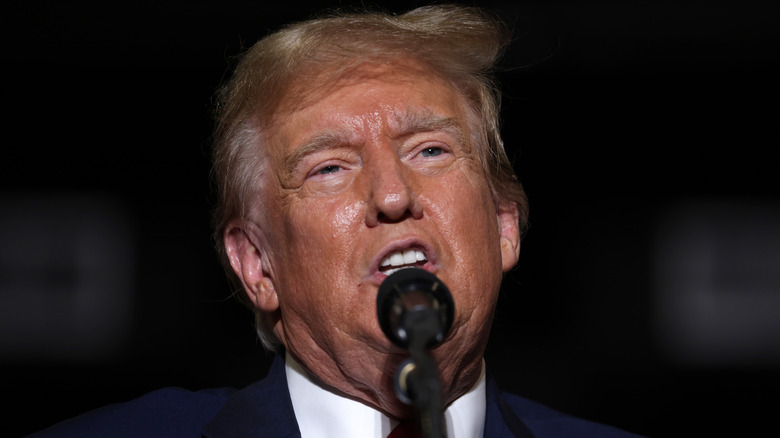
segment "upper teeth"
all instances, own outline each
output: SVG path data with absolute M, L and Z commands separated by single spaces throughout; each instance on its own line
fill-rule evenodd
M 384 272 L 388 275 L 396 271 L 405 265 L 412 265 L 420 261 L 427 261 L 427 258 L 422 251 L 414 249 L 408 249 L 403 251 L 397 251 L 386 256 L 382 260 L 380 264 L 381 267 L 385 267 L 392 266 L 393 268 Z

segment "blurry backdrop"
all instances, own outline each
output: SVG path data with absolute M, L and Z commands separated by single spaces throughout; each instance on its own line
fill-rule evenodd
M 780 71 L 780 6 L 775 2 L 711 1 L 514 1 L 474 2 L 497 11 L 514 26 L 515 41 L 502 66 L 505 141 L 531 200 L 531 228 L 523 244 L 520 266 L 507 276 L 486 361 L 505 388 L 572 414 L 654 436 L 700 436 L 761 430 L 773 422 L 780 394 L 780 183 L 774 151 L 779 146 L 776 80 Z M 209 181 L 210 96 L 242 49 L 285 22 L 306 18 L 318 10 L 360 2 L 162 1 L 31 1 L 5 1 L 1 7 L 3 126 L 0 183 L 0 385 L 5 403 L 0 436 L 19 436 L 107 403 L 126 400 L 162 386 L 188 387 L 243 386 L 263 375 L 270 360 L 255 340 L 249 313 L 234 301 L 212 249 L 208 216 L 214 200 Z M 400 12 L 419 2 L 394 2 L 384 8 Z

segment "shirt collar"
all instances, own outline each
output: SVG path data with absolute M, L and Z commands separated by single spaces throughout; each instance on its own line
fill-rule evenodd
M 324 438 L 337 436 L 343 438 L 386 437 L 397 423 L 380 412 L 360 402 L 336 394 L 313 382 L 305 370 L 287 353 L 284 361 L 290 395 L 302 438 Z M 485 368 L 483 362 L 481 375 L 476 385 L 468 392 L 459 398 L 446 409 L 444 414 L 449 438 L 482 438 L 485 414 Z

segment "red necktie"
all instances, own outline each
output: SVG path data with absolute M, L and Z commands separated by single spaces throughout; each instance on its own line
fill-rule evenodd
M 422 438 L 422 435 L 419 421 L 415 420 L 405 420 L 398 424 L 390 433 L 387 438 Z

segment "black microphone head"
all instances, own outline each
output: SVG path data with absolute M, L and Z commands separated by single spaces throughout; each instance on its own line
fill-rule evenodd
M 451 326 L 454 318 L 454 305 L 451 294 L 445 284 L 431 273 L 420 268 L 406 268 L 395 272 L 386 278 L 379 287 L 377 298 L 377 313 L 380 326 L 385 335 L 396 345 L 405 349 L 409 349 L 409 325 L 422 318 L 433 319 L 437 326 L 427 342 L 426 348 L 431 348 L 441 342 Z

